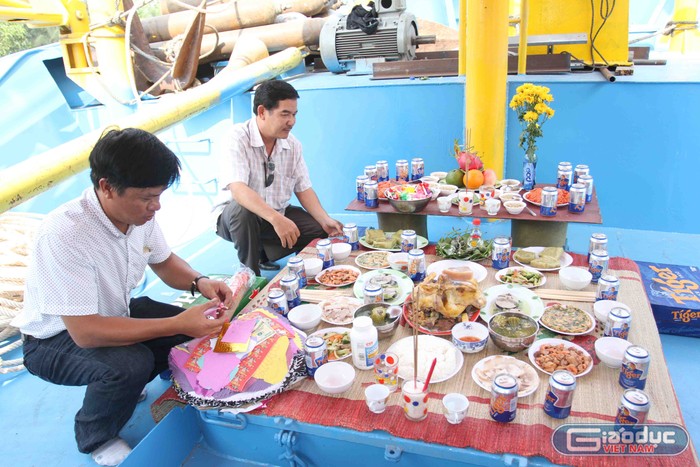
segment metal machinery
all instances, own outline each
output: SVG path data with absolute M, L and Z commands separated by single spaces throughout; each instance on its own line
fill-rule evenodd
M 378 27 L 375 34 L 367 34 L 360 29 L 347 29 L 347 15 L 339 15 L 328 20 L 321 29 L 320 46 L 321 57 L 326 67 L 334 73 L 349 72 L 353 74 L 371 74 L 371 63 L 377 62 L 403 60 L 411 60 L 415 58 L 417 45 L 424 43 L 435 43 L 435 37 L 419 36 L 415 15 L 406 12 L 406 0 L 377 0 L 376 9 L 378 16 Z

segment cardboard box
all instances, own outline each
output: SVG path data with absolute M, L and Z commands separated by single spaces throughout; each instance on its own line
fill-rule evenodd
M 694 266 L 684 266 L 642 262 L 638 262 L 646 293 L 651 304 L 654 316 L 660 333 L 680 335 L 694 337 L 700 337 L 700 269 Z

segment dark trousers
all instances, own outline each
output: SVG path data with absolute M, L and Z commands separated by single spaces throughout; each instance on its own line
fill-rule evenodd
M 226 240 L 233 242 L 237 250 L 239 261 L 254 271 L 256 275 L 260 275 L 259 265 L 262 255 L 273 261 L 300 251 L 312 240 L 316 238 L 324 238 L 328 236 L 318 222 L 306 211 L 300 207 L 292 206 L 287 207 L 284 215 L 295 223 L 301 234 L 293 248 L 284 248 L 272 225 L 252 212 L 244 208 L 232 200 L 225 208 L 217 220 L 217 235 Z
M 188 341 L 191 337 L 180 335 L 166 337 L 126 346 L 91 348 L 80 348 L 66 330 L 54 336 L 46 339 L 26 338 L 24 344 L 24 363 L 29 372 L 51 383 L 69 386 L 87 386 L 83 404 L 75 418 L 75 435 L 80 452 L 89 453 L 110 439 L 115 438 L 132 415 L 141 392 L 147 383 L 168 368 L 168 353 L 173 346 Z M 183 310 L 179 307 L 157 302 L 145 297 L 130 300 L 130 313 L 133 318 L 157 318 L 175 316 Z

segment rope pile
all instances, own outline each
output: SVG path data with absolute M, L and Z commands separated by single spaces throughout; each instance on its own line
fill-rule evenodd
M 23 342 L 19 339 L 12 341 L 10 338 L 18 334 L 19 330 L 9 325 L 12 319 L 22 311 L 23 305 L 24 286 L 27 272 L 30 249 L 33 244 L 34 236 L 43 217 L 35 214 L 6 212 L 0 216 L 0 374 L 14 372 L 23 370 L 22 359 L 4 360 L 1 356 L 20 347 Z

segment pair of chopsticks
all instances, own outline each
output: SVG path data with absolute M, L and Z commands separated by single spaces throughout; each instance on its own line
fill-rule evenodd
M 300 298 L 303 302 L 314 303 L 318 303 L 323 301 L 329 299 L 340 296 L 354 296 L 352 289 L 345 289 L 323 290 L 300 289 L 299 294 L 300 294 Z
M 569 290 L 547 289 L 532 289 L 540 298 L 568 301 L 589 302 L 595 302 L 596 294 L 594 291 L 575 291 Z

